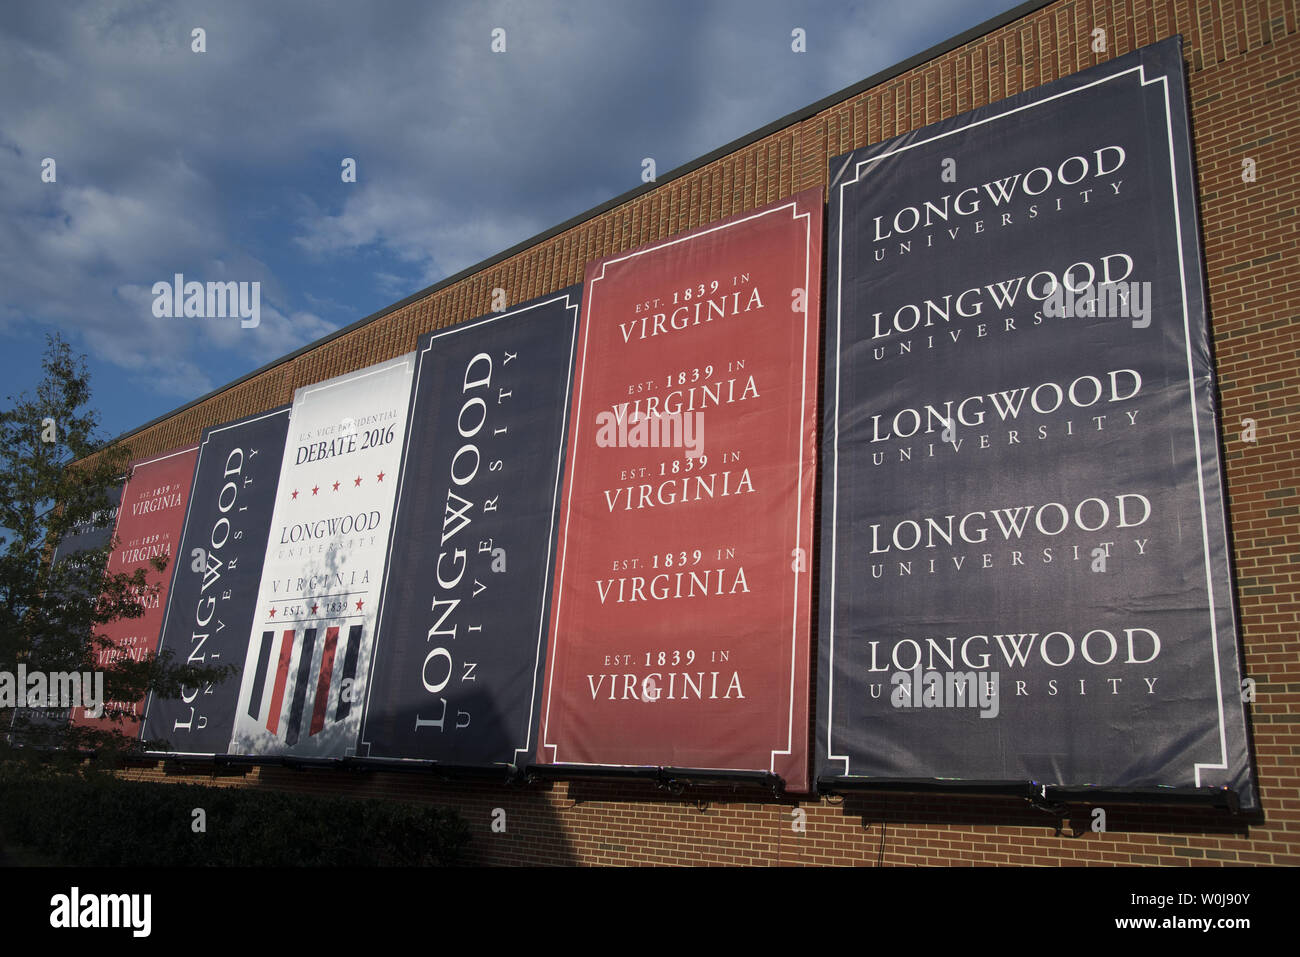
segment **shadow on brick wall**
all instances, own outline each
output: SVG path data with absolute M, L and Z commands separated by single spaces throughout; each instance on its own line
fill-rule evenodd
M 556 814 L 551 785 L 525 784 L 504 767 L 475 770 L 422 765 L 396 771 L 361 765 L 287 767 L 277 764 L 202 769 L 170 762 L 135 776 L 198 783 L 269 788 L 322 795 L 427 803 L 457 811 L 470 827 L 471 839 L 461 862 L 468 865 L 526 864 L 573 864 L 579 861 Z M 468 713 L 478 742 L 500 742 L 490 749 L 503 755 L 511 752 L 507 742 L 513 740 L 484 696 L 460 696 L 448 707 L 446 734 L 450 735 L 457 710 Z M 368 727 L 383 729 L 386 717 L 382 712 L 370 715 Z

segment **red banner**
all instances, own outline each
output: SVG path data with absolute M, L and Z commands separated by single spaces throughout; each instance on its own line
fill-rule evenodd
M 105 625 L 100 632 L 112 640 L 114 647 L 96 652 L 95 667 L 100 671 L 124 656 L 138 660 L 157 651 L 170 586 L 176 562 L 186 560 L 173 554 L 180 538 L 190 492 L 198 449 L 196 445 L 132 463 L 123 493 L 114 534 L 116 544 L 107 561 L 107 574 L 132 573 L 139 568 L 145 569 L 147 584 L 160 586 L 157 592 L 143 594 L 144 615 L 137 618 L 122 618 Z M 134 702 L 104 702 L 109 711 L 127 707 L 133 714 L 116 723 L 106 717 L 90 718 L 85 707 L 73 708 L 73 724 L 110 731 L 115 728 L 132 739 L 138 735 L 145 697 Z M 153 568 L 149 561 L 159 555 L 167 556 L 167 565 L 161 574 Z
M 791 790 L 806 790 L 810 577 L 816 438 L 823 202 L 820 188 L 670 239 L 588 264 L 570 426 L 539 761 L 543 763 L 758 771 L 778 774 Z

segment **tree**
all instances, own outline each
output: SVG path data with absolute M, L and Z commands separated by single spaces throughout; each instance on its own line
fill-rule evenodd
M 131 451 L 120 442 L 106 442 L 98 435 L 99 415 L 90 406 L 90 384 L 84 356 L 77 357 L 60 335 L 48 336 L 43 364 L 44 376 L 34 395 L 9 396 L 10 409 L 0 412 L 0 669 L 17 676 L 19 663 L 30 672 L 94 672 L 98 653 L 113 645 L 101 629 L 111 621 L 144 615 L 144 600 L 160 586 L 149 584 L 144 568 L 129 574 L 107 574 L 107 559 L 117 542 L 52 557 L 71 530 L 90 524 L 112 507 L 109 494 L 124 478 Z M 104 668 L 104 701 L 138 701 L 149 689 L 166 696 L 178 695 L 182 684 L 222 680 L 232 668 L 176 666 L 166 653 L 132 660 L 123 656 Z M 14 729 L 16 741 L 60 748 L 69 756 L 90 749 L 111 765 L 118 756 L 139 749 L 139 744 L 119 730 L 126 713 L 106 709 L 103 715 L 115 723 L 110 731 L 77 727 L 18 709 Z M 165 571 L 167 556 L 152 560 L 155 571 Z

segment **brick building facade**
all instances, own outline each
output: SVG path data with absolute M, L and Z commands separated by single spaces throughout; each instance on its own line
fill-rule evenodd
M 1093 834 L 1089 804 L 1044 809 L 1019 798 L 879 792 L 821 799 L 778 798 L 750 784 L 664 790 L 651 781 L 571 780 L 514 785 L 438 774 L 265 767 L 217 770 L 141 764 L 124 773 L 137 779 L 267 787 L 426 801 L 459 808 L 474 829 L 470 860 L 493 864 L 1300 864 L 1300 730 L 1293 707 L 1300 702 L 1300 460 L 1300 270 L 1300 241 L 1300 3 L 1293 0 L 1062 0 L 1029 4 L 546 233 L 268 366 L 127 436 L 135 456 L 149 455 L 197 441 L 203 428 L 290 402 L 296 388 L 409 352 L 421 333 L 485 314 L 498 287 L 517 303 L 581 281 L 587 261 L 640 246 L 826 183 L 830 158 L 1051 81 L 1173 35 L 1183 36 L 1207 275 L 1245 668 L 1257 685 L 1251 714 L 1263 812 L 1253 819 L 1210 808 L 1107 804 L 1107 831 Z M 490 828 L 495 807 L 507 812 L 504 834 Z M 1105 30 L 1106 52 L 1094 52 L 1094 29 Z M 1254 442 L 1242 439 L 1247 419 L 1254 421 Z M 1242 177 L 1248 159 L 1255 178 Z

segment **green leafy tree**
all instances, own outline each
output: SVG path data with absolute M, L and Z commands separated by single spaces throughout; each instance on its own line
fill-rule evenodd
M 223 679 L 231 668 L 173 665 L 170 654 L 144 656 L 140 661 L 118 656 L 107 666 L 98 665 L 100 653 L 114 646 L 103 630 L 109 622 L 143 616 L 145 601 L 161 587 L 156 581 L 167 566 L 166 555 L 153 560 L 154 575 L 141 568 L 130 574 L 108 574 L 105 567 L 116 540 L 101 548 L 80 550 L 51 561 L 56 547 L 73 528 L 95 522 L 111 508 L 110 492 L 125 475 L 131 451 L 119 442 L 106 442 L 98 435 L 99 415 L 90 406 L 90 384 L 84 356 L 75 356 L 69 344 L 57 335 L 49 336 L 43 362 L 44 377 L 34 393 L 8 397 L 9 408 L 0 412 L 0 668 L 16 676 L 18 663 L 47 672 L 104 672 L 104 714 L 114 725 L 108 730 L 77 727 L 17 709 L 11 742 L 60 749 L 65 760 L 79 759 L 79 752 L 91 750 L 102 764 L 112 766 L 122 756 L 140 748 L 132 735 L 122 733 L 127 711 L 107 707 L 108 702 L 138 702 L 150 688 L 167 697 L 178 696 L 181 686 Z M 0 747 L 4 757 L 33 756 L 33 748 Z M 0 718 L 7 730 L 12 717 L 6 711 Z

